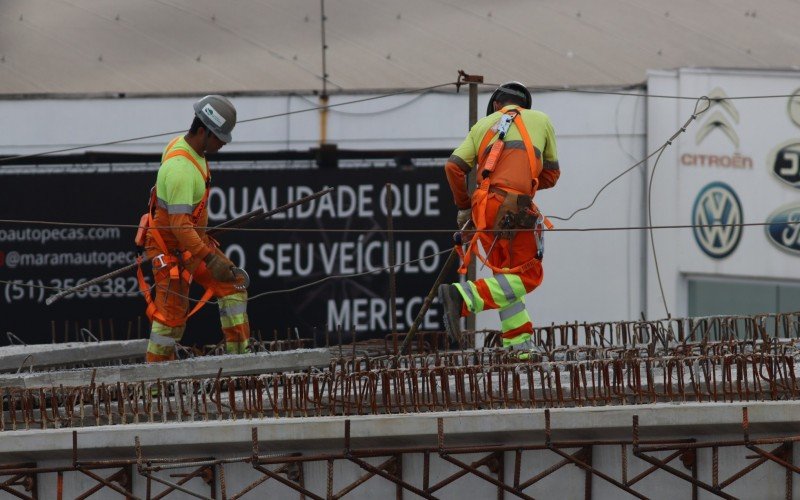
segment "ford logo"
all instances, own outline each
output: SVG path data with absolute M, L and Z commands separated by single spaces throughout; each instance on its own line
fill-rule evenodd
M 780 180 L 795 188 L 800 188 L 800 142 L 795 139 L 781 144 L 774 149 L 770 154 L 767 160 L 767 165 Z
M 765 227 L 768 239 L 780 249 L 789 253 L 800 254 L 800 204 L 794 204 L 781 207 L 769 216 Z

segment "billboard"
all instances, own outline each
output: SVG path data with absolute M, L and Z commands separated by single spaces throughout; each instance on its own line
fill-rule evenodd
M 419 168 L 409 171 L 393 168 L 250 170 L 215 169 L 212 162 L 213 185 L 209 199 L 209 219 L 212 226 L 259 208 L 270 210 L 327 187 L 336 189 L 330 195 L 291 209 L 244 230 L 225 231 L 218 238 L 223 251 L 250 275 L 248 313 L 252 329 L 269 338 L 277 330 L 284 339 L 287 329 L 306 338 L 341 325 L 347 341 L 353 328 L 360 338 L 382 338 L 391 328 L 389 272 L 390 251 L 387 234 L 387 190 L 391 190 L 395 257 L 397 264 L 397 330 L 409 329 L 452 246 L 450 233 L 430 231 L 452 227 L 456 212 L 441 168 Z M 133 227 L 145 209 L 148 192 L 155 179 L 155 170 L 116 169 L 112 167 L 79 174 L 72 170 L 46 174 L 18 174 L 1 176 L 5 195 L 0 200 L 0 218 L 8 220 L 58 222 L 54 224 L 28 222 L 0 223 L 0 331 L 10 331 L 28 343 L 73 340 L 72 332 L 95 320 L 115 327 L 115 338 L 127 337 L 133 321 L 141 324 L 145 304 L 138 292 L 135 272 L 117 276 L 46 307 L 44 299 L 56 292 L 129 264 L 136 256 Z M 217 343 L 221 338 L 217 307 L 211 303 L 189 320 L 184 344 Z M 440 309 L 433 307 L 425 316 L 420 329 L 441 330 Z M 202 290 L 193 286 L 191 297 L 198 298 Z M 104 337 L 111 338 L 110 326 L 105 326 Z

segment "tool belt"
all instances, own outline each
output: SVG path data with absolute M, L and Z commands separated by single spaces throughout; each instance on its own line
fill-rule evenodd
M 489 192 L 499 195 L 503 197 L 503 201 L 497 212 L 492 228 L 500 239 L 512 240 L 516 233 L 514 229 L 534 229 L 537 221 L 541 214 L 536 210 L 532 206 L 533 197 L 528 195 L 513 193 L 504 190 L 495 186 L 489 186 Z

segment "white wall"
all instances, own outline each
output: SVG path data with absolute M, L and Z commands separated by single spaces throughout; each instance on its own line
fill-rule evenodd
M 643 157 L 645 141 L 645 106 L 644 97 L 559 92 L 534 94 L 534 107 L 550 114 L 557 133 L 562 176 L 556 188 L 539 193 L 536 201 L 547 214 L 564 217 L 590 203 L 602 185 Z M 643 307 L 641 263 L 642 234 L 636 231 L 555 233 L 547 235 L 544 284 L 527 299 L 535 325 L 574 320 L 589 321 L 637 318 Z M 16 125 L 0 133 L 0 154 L 25 154 L 186 129 L 190 121 L 193 98 L 157 98 L 17 100 L 0 100 L 0 115 Z M 467 133 L 468 99 L 465 89 L 459 94 L 403 95 L 330 109 L 328 139 L 343 148 L 362 149 L 395 148 L 455 148 Z M 303 150 L 317 145 L 319 134 L 319 113 L 310 112 L 239 124 L 234 131 L 234 142 L 226 148 L 234 151 Z M 565 222 L 554 220 L 557 228 L 587 228 L 601 226 L 634 226 L 642 224 L 642 169 L 636 169 L 605 190 L 592 208 Z M 316 106 L 314 96 L 234 97 L 240 120 Z M 168 138 L 160 137 L 92 149 L 106 151 L 159 152 Z M 479 316 L 479 327 L 497 327 L 499 321 L 495 312 Z M 333 96 L 331 104 L 359 99 L 369 96 Z M 481 94 L 478 110 L 484 111 L 489 94 Z
M 800 144 L 800 125 L 792 122 L 788 111 L 791 105 L 788 97 L 730 99 L 731 108 L 714 104 L 706 113 L 701 114 L 663 155 L 655 175 L 653 195 L 653 223 L 657 225 L 692 224 L 694 204 L 703 188 L 714 182 L 722 182 L 731 187 L 741 202 L 745 223 L 764 223 L 777 208 L 799 204 L 800 190 L 783 182 L 772 172 L 771 155 L 779 146 L 796 141 Z M 716 259 L 703 252 L 691 229 L 656 230 L 655 243 L 667 304 L 673 316 L 687 315 L 688 280 L 693 277 L 724 277 L 747 280 L 800 282 L 800 275 L 797 271 L 798 254 L 793 254 L 771 242 L 762 226 L 743 227 L 740 242 L 728 256 Z M 650 72 L 647 91 L 652 95 L 702 96 L 719 88 L 729 97 L 746 96 L 787 96 L 800 88 L 800 71 L 761 71 L 682 69 L 674 71 Z M 692 114 L 696 100 L 650 98 L 648 104 L 648 152 L 659 148 Z M 665 313 L 656 278 L 654 260 L 648 255 L 648 316 L 663 317 Z M 718 126 L 704 135 L 702 131 L 709 121 L 726 121 L 733 132 L 733 140 Z M 744 167 L 722 166 L 721 161 L 731 162 L 738 155 Z M 698 155 L 717 157 L 716 165 L 703 164 Z

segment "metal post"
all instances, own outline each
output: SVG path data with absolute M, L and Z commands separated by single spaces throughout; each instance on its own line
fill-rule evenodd
M 325 24 L 326 20 L 325 9 L 325 0 L 320 0 L 321 41 L 322 57 L 322 91 L 319 97 L 320 109 L 320 133 L 319 142 L 321 146 L 327 142 L 327 124 L 329 97 L 327 93 L 327 79 L 328 77 L 326 65 L 326 53 L 328 47 L 326 43 Z
M 463 79 L 468 82 L 469 96 L 469 112 L 468 131 L 477 122 L 478 118 L 477 99 L 478 101 L 478 84 L 483 82 L 483 76 L 479 75 L 468 75 Z M 468 175 L 467 184 L 470 199 L 476 187 L 476 177 L 477 165 L 476 168 L 471 169 Z M 467 279 L 473 282 L 476 278 L 476 259 L 473 258 L 467 269 Z M 469 314 L 466 318 L 466 331 L 474 331 L 476 328 L 476 318 L 474 314 Z M 469 346 L 470 342 L 474 347 L 475 338 L 471 336 L 465 339 Z

